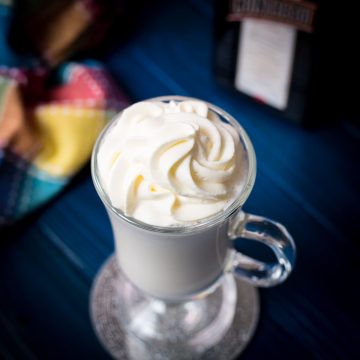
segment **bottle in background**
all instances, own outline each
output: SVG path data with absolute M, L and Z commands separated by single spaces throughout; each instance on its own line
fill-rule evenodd
M 332 122 L 338 118 L 345 105 L 350 89 L 346 88 L 345 77 L 350 78 L 353 70 L 347 66 L 348 41 L 351 35 L 347 20 L 351 7 L 319 0 L 304 1 L 286 0 L 233 0 L 227 1 L 217 0 L 215 12 L 215 52 L 214 56 L 215 74 L 218 81 L 235 89 L 242 94 L 253 99 L 262 106 L 293 122 L 309 126 L 313 126 Z

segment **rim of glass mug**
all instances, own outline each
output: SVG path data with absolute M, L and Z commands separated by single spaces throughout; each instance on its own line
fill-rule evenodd
M 224 222 L 244 204 L 250 194 L 255 182 L 256 174 L 256 158 L 254 149 L 249 137 L 243 128 L 234 117 L 219 107 L 208 102 L 193 97 L 179 96 L 173 96 L 169 95 L 147 99 L 141 101 L 161 101 L 163 102 L 192 100 L 201 101 L 207 104 L 209 109 L 221 117 L 221 120 L 230 123 L 237 131 L 245 153 L 247 157 L 248 167 L 247 177 L 242 188 L 234 201 L 225 209 L 211 216 L 183 226 L 172 226 L 168 227 L 160 226 L 156 226 L 143 222 L 131 217 L 126 216 L 122 210 L 114 207 L 102 186 L 98 172 L 97 161 L 97 154 L 102 141 L 107 132 L 115 123 L 120 113 L 116 114 L 106 127 L 102 131 L 98 137 L 92 152 L 91 163 L 91 172 L 94 185 L 97 192 L 103 203 L 114 213 L 128 223 L 144 230 L 161 233 L 184 234 L 196 233 Z

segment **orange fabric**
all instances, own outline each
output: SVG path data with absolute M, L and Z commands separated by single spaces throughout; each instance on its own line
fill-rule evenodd
M 8 88 L 7 92 L 5 95 L 0 124 L 0 144 L 9 146 L 16 153 L 28 158 L 33 156 L 40 147 L 40 139 L 34 123 L 28 113 L 26 116 L 24 109 L 18 85 L 13 81 Z

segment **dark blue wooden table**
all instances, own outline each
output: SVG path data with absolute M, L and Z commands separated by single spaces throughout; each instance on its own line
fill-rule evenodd
M 161 11 L 153 11 L 127 44 L 120 45 L 103 60 L 134 101 L 161 95 L 174 94 L 194 96 L 215 103 L 235 116 L 248 132 L 256 150 L 258 162 L 258 175 L 254 190 L 245 206 L 245 210 L 270 217 L 286 225 L 296 241 L 298 249 L 298 258 L 295 271 L 286 283 L 276 288 L 261 290 L 261 318 L 254 339 L 243 354 L 243 359 L 359 359 L 359 263 L 360 215 L 359 130 L 345 121 L 331 127 L 308 131 L 274 117 L 216 84 L 212 72 L 212 3 L 198 0 L 164 4 Z M 40 211 L 26 219 L 0 239 L 0 359 L 104 359 L 109 357 L 98 343 L 90 323 L 88 308 L 90 286 L 101 264 L 113 251 L 112 235 L 105 211 L 93 188 L 88 167 L 82 172 L 64 193 Z

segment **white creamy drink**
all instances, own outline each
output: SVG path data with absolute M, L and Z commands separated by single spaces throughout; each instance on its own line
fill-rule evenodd
M 163 102 L 151 101 L 136 103 L 120 113 L 101 141 L 97 155 L 97 164 L 101 185 L 113 208 L 120 210 L 127 218 L 157 227 L 174 227 L 185 230 L 172 233 L 153 232 L 125 221 L 111 211 L 109 213 L 115 236 L 117 254 L 120 266 L 129 279 L 141 289 L 157 297 L 172 298 L 189 295 L 205 289 L 223 273 L 228 253 L 227 226 L 226 222 L 221 226 L 210 227 L 188 235 L 186 230 L 194 225 L 221 212 L 234 201 L 239 193 L 243 176 L 243 148 L 240 143 L 238 133 L 231 125 L 224 122 L 203 102 L 195 100 L 188 100 L 179 102 Z

